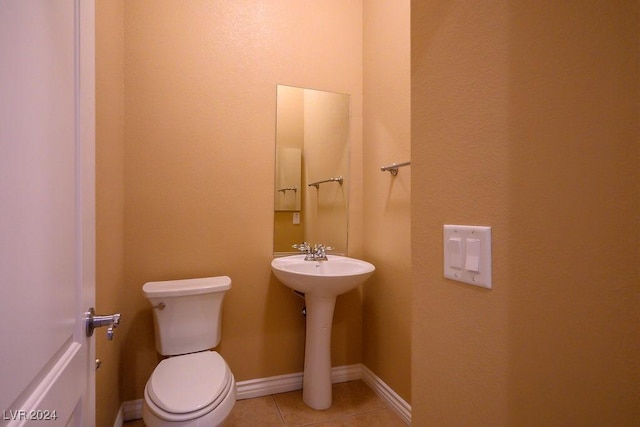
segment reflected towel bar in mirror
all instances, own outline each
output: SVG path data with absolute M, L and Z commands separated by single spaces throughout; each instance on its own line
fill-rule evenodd
M 398 168 L 409 165 L 412 163 L 409 161 L 401 163 L 394 163 L 388 166 L 385 166 L 381 167 L 381 171 L 388 171 L 392 174 L 390 175 L 396 176 L 398 173 Z
M 330 182 L 338 182 L 341 186 L 343 182 L 343 177 L 341 176 L 338 177 L 333 177 L 326 180 L 319 181 L 312 183 L 308 184 L 309 187 L 314 186 L 318 189 L 320 184 Z
M 278 192 L 282 192 L 285 193 L 287 191 L 292 191 L 297 192 L 297 187 L 285 187 L 277 190 Z

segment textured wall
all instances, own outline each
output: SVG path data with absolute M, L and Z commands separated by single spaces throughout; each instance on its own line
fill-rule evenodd
M 121 289 L 124 285 L 123 243 L 124 187 L 123 161 L 124 143 L 123 36 L 123 1 L 97 0 L 96 5 L 96 311 L 102 315 L 122 311 Z M 96 373 L 96 426 L 112 426 L 120 405 L 120 353 L 122 338 L 121 330 L 117 330 L 113 341 L 107 341 L 104 330 L 96 334 L 96 356 L 102 360 L 102 366 Z M 125 317 L 123 322 L 130 321 Z
M 403 167 L 395 178 L 388 172 L 380 172 L 380 166 L 411 160 L 410 119 L 410 2 L 367 0 L 365 4 L 363 21 L 364 47 L 363 61 L 364 109 L 363 133 L 364 143 L 364 257 L 376 265 L 376 272 L 364 287 L 364 317 L 363 322 L 364 364 L 406 400 L 411 402 L 411 244 L 410 236 L 411 214 L 410 200 L 412 167 Z
M 222 344 L 218 347 L 239 381 L 302 371 L 304 340 L 304 320 L 299 313 L 303 302 L 273 278 L 270 269 L 273 246 L 273 199 L 275 135 L 276 84 L 287 84 L 352 94 L 351 216 L 356 219 L 350 235 L 353 253 L 361 252 L 361 192 L 361 79 L 361 1 L 346 3 L 337 0 L 317 3 L 311 9 L 306 2 L 194 1 L 190 2 L 126 0 L 124 64 L 125 74 L 125 203 L 124 232 L 125 286 L 120 290 L 125 300 L 124 314 L 127 320 L 122 351 L 123 401 L 142 397 L 144 385 L 158 360 L 153 344 L 152 313 L 140 290 L 145 281 L 228 274 L 234 282 L 224 302 Z M 343 365 L 361 362 L 361 306 L 359 290 L 341 297 L 336 309 L 333 348 L 333 364 Z
M 536 2 L 428 1 L 412 3 L 412 187 L 421 189 L 412 195 L 413 279 L 413 420 L 415 425 L 459 426 L 466 425 L 519 426 L 609 425 L 630 426 L 640 423 L 638 376 L 640 356 L 638 335 L 639 315 L 640 172 L 638 134 L 638 1 Z M 493 290 L 483 290 L 442 278 L 442 225 L 449 223 L 493 226 Z

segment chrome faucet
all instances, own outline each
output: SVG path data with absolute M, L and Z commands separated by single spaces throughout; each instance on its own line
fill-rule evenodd
M 333 249 L 333 247 L 322 245 L 324 244 L 316 244 L 314 247 L 314 254 L 313 252 L 314 257 L 313 260 L 328 260 L 326 253 L 326 251 L 334 250 Z
M 291 245 L 293 248 L 298 249 L 301 253 L 305 254 L 304 261 L 317 261 L 328 260 L 326 253 L 326 251 L 334 250 L 333 247 L 327 246 L 323 244 L 315 244 L 312 249 L 310 244 L 306 242 L 302 242 L 304 243 Z

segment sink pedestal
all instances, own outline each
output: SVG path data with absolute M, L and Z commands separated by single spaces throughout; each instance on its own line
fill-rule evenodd
M 332 322 L 336 299 L 336 296 L 315 296 L 306 294 L 305 298 L 306 304 L 306 329 L 305 354 L 303 380 L 303 401 L 312 408 L 318 410 L 328 409 L 332 403 L 331 358 L 331 340 Z
M 303 379 L 303 401 L 311 408 L 321 410 L 329 408 L 332 403 L 331 358 L 331 335 L 334 309 L 337 296 L 353 290 L 366 281 L 375 269 L 372 263 L 348 257 L 329 255 L 326 260 L 307 261 L 305 254 L 274 258 L 271 263 L 272 271 L 283 284 L 300 293 L 304 293 L 306 302 L 306 330 L 305 357 Z

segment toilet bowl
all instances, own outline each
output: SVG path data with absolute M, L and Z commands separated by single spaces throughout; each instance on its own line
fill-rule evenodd
M 230 289 L 231 280 L 227 276 L 207 278 L 145 283 L 143 290 L 153 307 L 157 349 L 159 353 L 170 357 L 161 361 L 145 385 L 142 415 L 147 427 L 183 427 L 218 426 L 227 418 L 236 402 L 236 383 L 229 366 L 218 352 L 211 350 L 220 342 L 220 327 L 222 300 L 225 291 Z
M 233 375 L 225 361 L 216 351 L 206 351 L 165 359 L 157 366 L 146 385 L 144 393 L 143 418 L 148 427 L 205 426 L 215 426 L 220 424 L 229 414 L 235 403 L 235 395 L 236 385 Z

